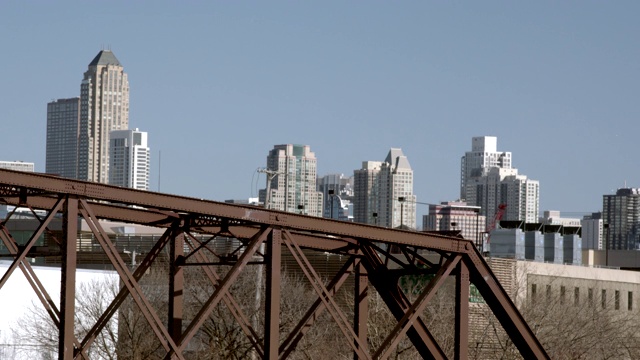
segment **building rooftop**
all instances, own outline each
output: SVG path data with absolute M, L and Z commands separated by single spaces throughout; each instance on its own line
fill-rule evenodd
M 109 50 L 101 50 L 97 55 L 91 62 L 88 66 L 105 65 L 113 65 L 122 66 L 118 60 L 113 53 Z

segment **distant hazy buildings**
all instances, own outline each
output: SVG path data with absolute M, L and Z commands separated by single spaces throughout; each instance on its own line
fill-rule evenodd
M 78 145 L 78 141 L 80 121 L 80 97 L 65 99 L 58 99 L 47 104 L 46 156 L 45 169 L 46 173 L 58 175 L 62 177 L 76 179 L 77 175 Z
M 80 123 L 78 153 L 78 178 L 82 180 L 107 183 L 109 178 L 108 174 L 109 166 L 109 135 L 112 130 L 128 130 L 129 116 L 129 85 L 127 76 L 121 64 L 110 50 L 102 50 L 90 63 L 81 84 L 80 105 Z
M 14 170 L 17 171 L 34 172 L 34 163 L 19 161 L 0 161 L 0 169 Z
M 324 205 L 323 216 L 327 218 L 332 218 L 347 221 L 353 221 L 353 212 L 354 208 L 353 203 L 353 177 L 347 177 L 342 174 L 329 174 L 322 177 L 318 178 L 318 189 L 323 195 L 323 203 Z
M 275 145 L 267 157 L 267 171 L 275 175 L 273 177 L 267 176 L 268 188 L 260 191 L 260 201 L 266 204 L 267 208 L 321 217 L 323 208 L 322 201 L 323 193 L 316 191 L 317 171 L 317 161 L 314 153 L 310 151 L 310 146 L 304 145 L 284 144 L 286 145 Z
M 150 151 L 147 140 L 147 133 L 136 129 L 134 130 L 118 130 L 110 132 L 109 161 L 109 184 L 141 190 L 149 190 Z
M 366 223 L 395 228 L 401 226 L 416 229 L 416 197 L 413 193 L 413 171 L 406 157 L 399 148 L 391 148 L 384 162 L 364 161 L 361 168 L 354 171 L 354 218 L 356 222 Z
M 517 169 L 511 167 L 511 152 L 496 152 L 497 138 L 489 136 L 472 138 L 472 152 L 466 152 L 461 161 L 461 199 L 471 206 L 481 206 L 481 214 L 491 220 L 498 210 L 500 204 L 507 204 L 503 220 L 521 220 L 532 223 L 538 221 L 539 205 L 539 181 L 529 179 L 524 175 L 519 175 Z
M 605 247 L 609 249 L 624 250 L 635 250 L 640 249 L 640 189 L 636 188 L 622 188 L 617 190 L 616 195 L 603 195 L 603 212 Z
M 428 215 L 423 215 L 423 231 L 460 231 L 460 234 L 466 239 L 478 242 L 482 239 L 481 235 L 485 230 L 485 217 L 479 214 L 480 208 L 476 206 L 470 206 L 463 202 L 444 202 L 439 205 L 429 205 L 429 211 Z
M 554 210 L 550 210 L 548 211 L 544 211 L 543 216 L 539 218 L 539 223 L 546 225 L 556 225 L 577 227 L 581 227 L 581 219 L 577 218 L 571 218 L 561 217 L 561 212 Z

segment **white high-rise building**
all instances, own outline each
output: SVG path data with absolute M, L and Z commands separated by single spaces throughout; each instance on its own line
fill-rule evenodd
M 141 190 L 149 190 L 150 164 L 150 150 L 148 146 L 148 133 L 136 130 L 122 130 L 112 131 L 110 134 L 109 169 L 109 184 Z
M 270 184 L 268 184 L 269 194 L 267 194 L 267 189 L 260 190 L 260 201 L 266 204 L 267 208 L 308 215 L 321 217 L 323 208 L 322 193 L 316 190 L 317 174 L 317 161 L 315 155 L 308 145 L 300 145 L 287 144 L 283 145 L 275 145 L 267 157 L 267 171 L 275 176 L 267 176 L 267 182 L 271 178 Z
M 362 163 L 362 168 L 354 171 L 354 221 L 359 222 L 394 228 L 401 226 L 416 229 L 416 197 L 413 193 L 413 172 L 407 158 L 399 148 L 391 148 L 384 162 L 366 161 Z
M 80 124 L 78 142 L 78 179 L 88 181 L 107 183 L 109 179 L 109 135 L 112 130 L 128 130 L 129 116 L 129 85 L 127 75 L 119 61 L 110 50 L 102 50 L 90 63 L 81 84 L 80 105 Z
M 503 220 L 522 220 L 529 223 L 537 222 L 539 211 L 539 182 L 518 174 L 518 170 L 512 167 L 512 158 L 510 152 L 497 152 L 497 138 L 489 136 L 472 138 L 472 152 L 466 152 L 462 158 L 461 175 L 461 196 L 470 206 L 481 206 L 481 215 L 485 216 L 488 222 L 493 219 L 501 204 L 506 204 Z
M 464 201 L 467 197 L 467 185 L 470 179 L 479 178 L 488 175 L 490 168 L 496 168 L 511 169 L 511 152 L 497 152 L 497 137 L 492 136 L 472 137 L 472 151 L 465 153 L 461 160 L 461 187 L 460 198 Z

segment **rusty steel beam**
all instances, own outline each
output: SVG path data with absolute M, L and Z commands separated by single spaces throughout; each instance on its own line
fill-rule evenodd
M 363 262 L 369 275 L 369 281 L 376 289 L 381 298 L 385 303 L 395 318 L 400 321 L 411 304 L 396 282 L 390 283 L 387 279 L 380 276 L 388 270 L 378 255 L 373 251 L 371 246 L 362 245 L 362 251 L 367 261 Z M 424 359 L 446 359 L 446 355 L 428 329 L 426 325 L 419 317 L 413 325 L 413 328 L 409 330 L 407 334 L 416 349 Z
M 334 319 L 357 358 L 371 358 L 367 348 L 366 328 L 361 320 L 367 310 L 362 300 L 354 309 L 354 323 L 350 324 L 333 299 L 333 289 L 325 287 L 316 271 L 302 252 L 302 248 L 358 257 L 360 269 L 362 284 L 357 279 L 354 296 L 363 298 L 366 283 L 373 285 L 398 321 L 397 329 L 387 345 L 394 345 L 405 332 L 419 353 L 425 358 L 444 358 L 444 354 L 418 314 L 431 296 L 425 292 L 421 301 L 411 304 L 397 284 L 398 271 L 387 266 L 389 260 L 408 274 L 424 274 L 424 264 L 440 274 L 450 274 L 453 260 L 460 262 L 456 271 L 456 358 L 464 358 L 468 326 L 468 282 L 465 278 L 465 266 L 470 282 L 476 286 L 523 356 L 527 358 L 549 358 L 546 353 L 484 260 L 470 241 L 454 237 L 362 225 L 265 209 L 130 189 L 66 179 L 39 174 L 0 170 L 0 202 L 56 212 L 56 203 L 60 197 L 77 198 L 80 203 L 79 210 L 125 284 L 125 295 L 130 292 L 170 357 L 182 358 L 182 351 L 214 307 L 222 300 L 232 310 L 234 301 L 228 290 L 239 274 L 274 228 L 282 232 L 284 243 L 309 280 L 320 302 L 307 312 L 312 317 L 300 322 L 305 329 L 325 308 Z M 221 281 L 210 266 L 203 266 L 204 257 L 194 256 L 210 279 L 216 282 L 214 293 L 200 310 L 176 343 L 177 325 L 171 333 L 162 325 L 140 290 L 137 276 L 131 274 L 97 220 L 106 219 L 166 228 L 178 220 L 183 221 L 186 232 L 196 232 L 235 237 L 244 243 L 244 252 Z M 55 323 L 60 314 L 50 300 L 25 258 L 14 263 L 24 272 Z M 278 351 L 278 340 L 270 339 L 265 345 L 264 357 L 274 358 L 293 348 L 306 330 L 302 330 L 287 338 Z M 230 310 L 255 348 L 259 350 L 255 333 L 242 314 Z M 15 258 L 23 256 L 3 226 L 0 237 Z M 434 251 L 442 256 L 440 264 L 431 263 L 420 254 L 422 250 Z M 79 346 L 75 340 L 76 355 L 86 356 L 83 352 L 93 340 L 95 333 Z M 399 254 L 390 254 L 382 248 L 399 248 Z M 275 259 L 268 251 L 264 260 L 267 264 Z M 273 320 L 276 316 L 274 303 L 269 309 Z M 271 298 L 279 297 L 272 283 Z M 63 238 L 59 245 L 67 246 L 70 238 Z M 272 328 L 277 321 L 269 320 L 268 328 Z M 179 254 L 174 256 L 174 265 L 178 265 Z M 279 280 L 272 273 L 271 281 Z M 115 301 L 112 311 L 120 305 Z M 177 271 L 171 274 L 177 280 Z M 439 275 L 439 280 L 447 276 Z
M 476 287 L 489 307 L 524 358 L 539 359 L 549 359 L 548 355 L 504 289 L 500 284 L 497 278 L 477 249 L 472 247 L 473 251 L 467 253 L 469 266 L 470 280 Z
M 454 355 L 454 359 L 458 360 L 467 359 L 468 355 L 469 316 L 469 303 L 470 285 L 468 268 L 464 261 L 459 261 L 456 276 L 455 323 Z
M 89 348 L 100 332 L 107 324 L 113 316 L 129 294 L 129 290 L 126 286 L 121 288 L 118 293 L 94 325 L 86 335 L 82 341 L 80 349 L 83 350 Z M 144 259 L 136 269 L 133 274 L 133 278 L 138 282 L 147 271 L 169 241 L 171 237 L 171 234 L 177 226 L 167 229 L 154 246 L 147 254 Z M 76 359 L 79 355 L 76 351 Z
M 403 336 L 421 315 L 428 302 L 435 294 L 435 293 L 459 262 L 462 256 L 459 255 L 451 259 L 448 259 L 442 267 L 438 271 L 435 277 L 430 281 L 422 292 L 410 307 L 406 310 L 404 315 L 398 322 L 394 328 L 380 346 L 373 357 L 377 359 L 388 359 L 389 355 L 397 346 Z
M 318 233 L 337 235 L 358 239 L 362 238 L 394 244 L 402 244 L 437 249 L 449 252 L 463 252 L 466 244 L 472 242 L 463 239 L 431 234 L 393 229 L 321 218 L 254 207 L 203 200 L 173 195 L 131 189 L 108 185 L 60 178 L 41 174 L 22 172 L 0 169 L 0 178 L 3 184 L 41 190 L 56 194 L 69 194 L 96 200 L 170 211 L 221 217 L 243 221 L 247 223 L 260 224 Z
M 289 232 L 285 230 L 283 240 L 292 255 L 309 281 L 312 287 L 323 302 L 327 310 L 333 318 L 349 344 L 356 353 L 361 357 L 365 359 L 371 359 L 371 355 L 365 352 L 366 345 L 361 343 L 360 339 L 349 325 L 346 317 L 324 285 L 322 281 L 304 254 L 302 250 L 295 242 L 294 238 Z
M 264 346 L 264 358 L 270 360 L 278 360 L 279 339 L 280 311 L 281 289 L 281 262 L 282 232 L 278 229 L 274 229 L 269 236 L 267 243 L 266 255 L 267 253 L 266 282 L 265 311 Z
M 363 352 L 369 352 L 368 348 L 359 349 L 360 344 L 367 346 L 368 330 L 367 322 L 368 322 L 369 301 L 368 290 L 368 275 L 361 259 L 357 259 L 355 266 L 354 301 L 354 331 L 359 341 L 355 342 L 354 346 Z M 354 360 L 362 360 L 363 358 L 358 355 L 358 351 L 354 351 Z
M 81 200 L 81 212 L 83 217 L 87 222 L 93 233 L 122 280 L 129 290 L 134 300 L 145 317 L 151 328 L 166 351 L 173 353 L 179 359 L 184 359 L 181 353 L 165 327 L 163 327 L 161 321 L 146 297 L 144 295 L 139 285 L 125 264 L 123 260 L 93 213 L 91 208 L 86 201 Z
M 264 242 L 271 232 L 272 228 L 265 228 L 253 237 L 245 251 L 239 258 L 237 263 L 229 270 L 224 279 L 220 282 L 219 286 L 205 303 L 198 313 L 191 322 L 188 327 L 182 335 L 178 350 L 181 352 L 193 337 L 214 308 L 216 307 L 224 294 L 228 292 L 229 288 L 239 275 L 249 260 L 255 253 L 262 242 Z
M 280 347 L 279 351 L 281 359 L 286 359 L 295 349 L 298 343 L 309 330 L 325 309 L 324 303 L 319 297 L 310 307 L 302 318 L 290 333 Z M 329 283 L 327 286 L 330 296 L 334 296 L 344 283 L 352 272 L 355 259 L 352 255 L 345 263 Z
M 181 232 L 174 232 L 171 237 L 170 242 L 169 271 L 168 327 L 169 333 L 175 342 L 179 341 L 182 331 L 182 327 L 184 307 L 184 273 L 181 262 L 184 257 L 184 234 Z
M 62 246 L 61 282 L 60 303 L 59 346 L 59 360 L 72 360 L 74 357 L 74 343 L 76 339 L 74 331 L 75 307 L 76 262 L 78 225 L 77 221 L 78 217 L 78 199 L 69 195 L 64 203 L 63 226 L 63 236 L 64 240 Z
M 1 279 L 0 280 L 0 289 L 1 289 L 15 269 L 22 263 L 29 251 L 44 231 L 56 214 L 62 207 L 65 202 L 64 198 L 57 199 L 58 200 L 53 208 L 46 217 L 44 221 L 40 224 L 36 230 L 31 236 L 27 243 L 21 251 L 19 251 L 16 257 Z
M 238 304 L 233 297 L 227 290 L 224 295 L 223 300 L 228 310 L 230 311 L 258 354 L 259 358 L 263 358 L 264 354 L 264 347 L 260 340 L 259 335 L 251 325 L 247 317 L 242 310 L 239 304 Z M 213 266 L 203 265 L 202 267 L 205 274 L 214 287 L 217 288 L 220 280 L 220 278 Z M 205 257 L 199 252 L 194 252 L 195 248 L 189 241 L 186 242 L 197 261 L 201 264 L 205 264 Z M 187 236 L 193 240 L 196 240 L 191 234 L 187 233 Z

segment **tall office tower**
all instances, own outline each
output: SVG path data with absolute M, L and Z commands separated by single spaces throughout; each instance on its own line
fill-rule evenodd
M 379 174 L 382 166 L 382 162 L 374 161 L 363 161 L 361 169 L 354 170 L 354 221 L 360 223 L 382 225 L 378 221 L 378 203 L 379 199 L 378 192 Z
M 109 161 L 109 184 L 141 190 L 149 190 L 150 165 L 150 150 L 148 146 L 147 133 L 140 131 L 136 128 L 135 130 L 118 130 L 110 132 Z
M 0 169 L 4 169 L 11 170 L 29 172 L 34 172 L 34 163 L 19 161 L 0 161 Z
M 466 239 L 475 241 L 477 243 L 482 239 L 481 235 L 485 230 L 485 217 L 479 214 L 480 207 L 474 206 L 470 206 L 463 202 L 443 202 L 439 205 L 429 205 L 429 211 L 428 215 L 423 215 L 423 231 L 459 231 L 462 236 Z
M 362 168 L 354 171 L 354 221 L 394 228 L 401 226 L 416 229 L 416 197 L 413 193 L 413 172 L 407 158 L 400 149 L 392 148 L 389 152 L 384 162 L 366 161 L 362 163 Z
M 353 216 L 349 211 L 353 209 L 353 177 L 347 177 L 342 174 L 329 174 L 318 178 L 318 189 L 323 195 L 323 205 L 324 203 L 323 217 L 346 220 Z
M 581 221 L 582 233 L 581 232 L 583 244 L 582 249 L 604 250 L 603 244 L 604 224 L 601 212 L 596 212 L 589 215 L 585 215 Z
M 80 105 L 80 124 L 78 154 L 78 178 L 82 180 L 107 183 L 109 179 L 108 175 L 109 167 L 109 135 L 112 130 L 128 130 L 129 114 L 129 85 L 126 74 L 121 64 L 110 50 L 102 50 L 90 63 L 81 84 Z
M 464 200 L 468 198 L 467 191 L 467 185 L 470 179 L 479 178 L 488 175 L 489 170 L 496 167 L 506 169 L 511 169 L 511 152 L 497 152 L 497 137 L 492 136 L 472 137 L 472 151 L 465 153 L 461 160 L 461 176 L 460 199 Z
M 518 174 L 518 170 L 512 167 L 511 152 L 496 152 L 497 141 L 496 137 L 474 137 L 472 141 L 472 152 L 466 152 L 462 158 L 461 175 L 461 198 L 465 200 L 468 205 L 481 207 L 481 215 L 485 216 L 487 222 L 491 221 L 502 203 L 507 205 L 503 216 L 503 220 L 521 220 L 532 223 L 538 221 L 539 205 L 539 182 Z
M 317 161 L 314 153 L 310 151 L 310 147 L 306 145 L 299 145 L 288 144 L 284 145 L 275 145 L 267 157 L 267 171 L 274 175 L 273 177 L 267 176 L 269 195 L 265 189 L 260 190 L 260 201 L 266 204 L 267 208 L 321 217 L 322 213 L 322 193 L 316 191 L 317 173 Z
M 58 99 L 47 104 L 46 158 L 45 167 L 45 172 L 49 174 L 55 174 L 67 178 L 77 179 L 78 140 L 80 120 L 80 97 L 65 99 Z
M 640 250 L 640 188 L 622 188 L 617 190 L 616 195 L 603 195 L 603 210 L 602 215 L 604 223 L 605 242 L 604 246 L 609 249 L 622 250 Z

